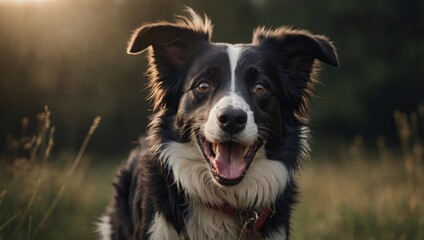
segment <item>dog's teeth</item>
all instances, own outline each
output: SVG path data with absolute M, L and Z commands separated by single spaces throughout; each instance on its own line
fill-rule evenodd
M 246 156 L 248 152 L 249 148 L 250 147 L 244 146 L 243 147 L 243 155 Z

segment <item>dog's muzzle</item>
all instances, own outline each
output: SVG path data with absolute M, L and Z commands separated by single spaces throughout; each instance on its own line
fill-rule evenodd
M 205 137 L 204 133 L 199 128 L 196 132 L 197 141 L 204 157 L 209 164 L 212 174 L 217 182 L 222 185 L 234 185 L 241 182 L 255 155 L 261 144 L 256 140 L 248 142 L 243 134 L 248 129 L 248 114 L 242 109 L 231 106 L 227 106 L 215 112 L 214 119 L 216 128 L 211 128 L 215 134 L 213 139 Z

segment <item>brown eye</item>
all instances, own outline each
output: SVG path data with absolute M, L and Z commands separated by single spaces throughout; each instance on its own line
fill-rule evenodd
M 255 89 L 253 89 L 256 94 L 261 95 L 265 93 L 266 93 L 267 90 L 264 84 L 260 83 L 257 83 L 254 88 Z
M 207 93 L 209 92 L 211 87 L 209 83 L 210 82 L 205 81 L 201 82 L 201 83 L 197 85 L 197 90 L 201 93 Z

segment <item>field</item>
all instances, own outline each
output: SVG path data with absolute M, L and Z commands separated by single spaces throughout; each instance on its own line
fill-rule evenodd
M 307 161 L 298 177 L 302 193 L 299 204 L 295 210 L 292 229 L 293 239 L 424 239 L 424 172 L 422 160 L 422 145 L 417 141 L 413 141 L 412 135 L 402 135 L 402 126 L 398 126 L 402 144 L 398 153 L 385 146 L 383 138 L 379 140 L 379 150 L 374 154 L 367 152 L 360 137 L 356 137 L 351 146 L 344 150 L 337 156 L 313 156 L 311 161 Z M 28 157 L 3 158 L 0 162 L 0 240 L 19 239 L 92 239 L 95 220 L 99 217 L 111 198 L 113 176 L 124 156 L 103 158 L 95 155 L 83 155 L 89 139 L 95 128 L 96 122 L 92 127 L 83 144 L 79 153 L 65 153 L 55 156 L 50 156 L 51 144 L 49 137 L 52 130 L 48 117 L 48 109 L 40 118 L 43 126 L 38 134 L 40 141 L 33 141 L 31 146 L 27 146 Z
M 393 160 L 382 162 L 348 161 L 338 164 L 325 163 L 315 164 L 306 169 L 301 178 L 301 186 L 302 194 L 301 203 L 295 213 L 294 231 L 296 239 L 353 239 L 424 239 L 424 208 L 423 204 L 424 192 L 422 187 L 424 172 L 421 168 L 415 170 L 420 177 L 413 180 L 406 175 L 402 161 Z

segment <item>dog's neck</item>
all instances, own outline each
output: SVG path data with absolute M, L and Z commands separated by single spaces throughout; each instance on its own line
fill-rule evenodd
M 260 210 L 252 209 L 245 209 L 243 210 L 237 209 L 227 204 L 218 206 L 216 205 L 208 206 L 217 211 L 219 211 L 225 214 L 236 218 L 242 227 L 241 234 L 243 234 L 249 239 L 254 236 L 260 236 L 258 231 L 263 225 L 268 217 L 271 217 L 274 211 L 270 207 L 266 207 Z

